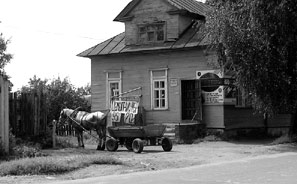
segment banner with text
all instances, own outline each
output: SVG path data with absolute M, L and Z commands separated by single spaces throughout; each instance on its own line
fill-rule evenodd
M 124 114 L 124 123 L 127 124 L 135 124 L 135 116 L 138 112 L 139 103 L 135 101 L 113 101 L 111 104 L 111 116 L 112 122 L 120 122 L 121 120 L 121 115 Z

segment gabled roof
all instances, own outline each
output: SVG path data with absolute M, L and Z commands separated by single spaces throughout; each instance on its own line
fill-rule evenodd
M 130 53 L 135 52 L 152 51 L 169 50 L 189 48 L 204 46 L 210 45 L 208 37 L 205 33 L 204 28 L 204 23 L 200 22 L 193 22 L 181 35 L 176 41 L 143 45 L 125 45 L 125 32 L 118 35 L 88 49 L 77 55 L 83 57 L 88 57 L 108 55 L 113 54 Z
M 186 11 L 190 13 L 191 14 L 195 14 L 200 16 L 204 16 L 206 15 L 206 11 L 209 10 L 209 7 L 203 3 L 195 0 L 163 0 L 174 6 L 177 10 L 182 11 Z M 115 21 L 122 21 L 128 18 L 131 18 L 127 15 L 143 0 L 132 0 L 120 13 L 114 20 Z

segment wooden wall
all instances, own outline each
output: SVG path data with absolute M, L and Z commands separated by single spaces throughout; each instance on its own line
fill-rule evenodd
M 1 143 L 3 147 L 6 153 L 10 152 L 9 151 L 9 99 L 9 82 L 6 78 L 1 75 L 0 76 L 0 145 Z
M 14 93 L 10 93 L 10 111 L 9 115 L 10 123 L 12 130 L 13 134 L 17 136 L 36 136 L 41 135 L 45 133 L 47 128 L 47 114 L 48 112 L 46 104 L 46 99 L 45 94 L 41 93 L 24 93 L 20 94 Z
M 267 122 L 268 123 L 265 123 L 263 114 L 256 114 L 252 108 L 238 108 L 234 106 L 230 105 L 226 105 L 225 107 L 224 105 L 224 118 L 226 130 L 240 130 L 247 129 L 245 130 L 261 129 L 270 135 L 277 136 L 288 133 L 290 126 L 291 119 L 291 115 L 289 114 L 279 114 L 272 117 L 268 117 Z
M 196 70 L 205 70 L 211 68 L 207 64 L 207 59 L 202 50 L 195 50 L 183 50 L 172 52 L 161 52 L 152 54 L 148 53 L 117 55 L 101 56 L 92 58 L 91 67 L 92 99 L 92 111 L 100 110 L 110 108 L 106 106 L 106 71 L 118 70 L 122 71 L 122 91 L 127 91 L 138 87 L 142 87 L 142 104 L 146 113 L 146 121 L 148 124 L 153 123 L 181 123 L 181 80 L 190 79 L 195 79 Z M 168 84 L 169 108 L 168 110 L 156 111 L 151 110 L 151 97 L 150 74 L 150 69 L 157 69 L 160 68 L 168 68 Z M 171 87 L 169 83 L 171 79 L 177 79 L 179 85 Z
M 263 115 L 259 114 L 254 114 L 254 112 L 252 108 L 238 108 L 233 105 L 225 105 L 224 108 L 224 117 L 226 129 L 230 129 L 247 128 L 257 128 L 264 127 L 264 122 Z
M 130 21 L 125 22 L 126 45 L 137 44 L 138 29 L 137 25 L 151 23 L 161 21 L 165 21 L 166 23 L 165 28 L 166 26 L 166 40 L 170 40 L 178 38 L 181 33 L 191 24 L 193 18 L 177 15 L 178 14 L 172 15 L 168 14 L 168 11 L 172 10 L 173 6 L 166 1 L 160 0 L 146 0 L 141 2 L 128 14 L 135 17 Z
M 222 104 L 216 104 L 214 105 L 203 105 L 202 110 L 203 108 L 202 120 L 203 118 L 203 123 L 206 124 L 206 128 L 213 129 L 223 129 L 225 128 L 224 119 L 224 105 Z

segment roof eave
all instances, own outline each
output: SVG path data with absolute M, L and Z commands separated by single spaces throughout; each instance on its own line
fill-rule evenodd
M 108 56 L 123 55 L 140 54 L 140 53 L 143 54 L 157 53 L 172 52 L 176 52 L 177 50 L 181 51 L 197 49 L 205 49 L 209 46 L 207 45 L 198 45 L 194 46 L 187 47 L 175 48 L 166 48 L 162 49 L 148 50 L 141 50 L 125 52 L 113 53 L 103 54 L 97 55 L 93 55 L 81 56 L 77 55 L 77 56 L 91 59 L 95 57 L 104 57 Z
M 170 10 L 166 12 L 169 13 L 167 14 L 173 15 L 177 14 L 185 16 L 188 16 L 196 19 L 201 20 L 205 19 L 205 15 L 195 14 L 197 13 L 192 13 L 186 10 Z

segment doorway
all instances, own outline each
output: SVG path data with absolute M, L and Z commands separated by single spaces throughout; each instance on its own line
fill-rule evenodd
M 181 88 L 182 108 L 182 120 L 191 120 L 201 121 L 202 119 L 202 110 L 201 91 L 201 84 L 199 80 L 182 80 L 181 83 Z

